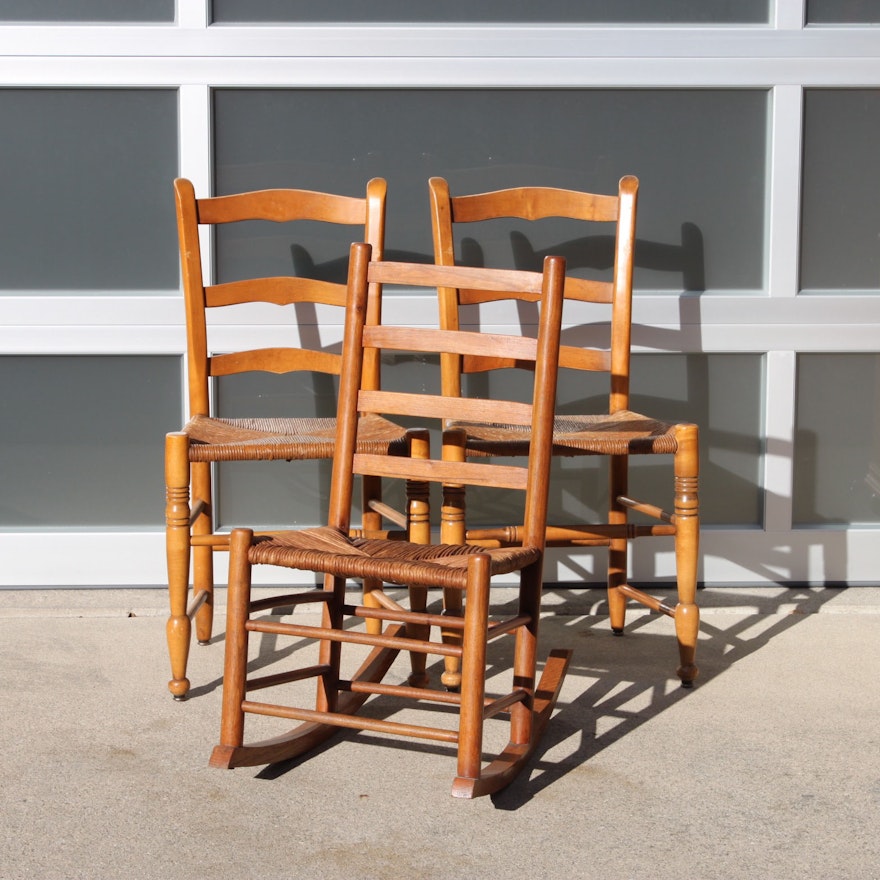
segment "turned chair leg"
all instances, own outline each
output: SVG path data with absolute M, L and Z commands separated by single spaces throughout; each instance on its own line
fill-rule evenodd
M 676 529 L 675 548 L 677 572 L 678 603 L 675 609 L 675 627 L 679 645 L 680 663 L 677 673 L 685 687 L 690 687 L 698 674 L 695 658 L 699 626 L 699 609 L 696 602 L 699 548 L 699 513 L 698 480 L 699 472 L 698 429 L 696 425 L 679 425 L 676 430 L 678 444 L 674 462 L 675 497 L 674 502 Z
M 610 496 L 609 523 L 625 533 L 611 538 L 608 551 L 607 592 L 610 625 L 614 635 L 622 635 L 624 631 L 627 598 L 618 588 L 627 585 L 628 567 L 628 544 L 625 532 L 628 515 L 627 508 L 618 502 L 618 498 L 628 492 L 628 456 L 612 456 L 609 461 L 609 492 Z
M 191 635 L 191 624 L 187 611 L 190 557 L 190 527 L 188 437 L 182 433 L 171 433 L 166 436 L 165 456 L 166 504 L 166 546 L 170 615 L 167 622 L 166 632 L 172 676 L 167 687 L 177 701 L 185 698 L 190 686 L 186 673 Z

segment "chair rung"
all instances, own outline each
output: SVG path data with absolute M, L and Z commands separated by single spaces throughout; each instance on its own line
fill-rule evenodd
M 459 693 L 425 688 L 419 688 L 406 685 L 395 685 L 378 682 L 356 681 L 341 680 L 338 685 L 339 689 L 354 693 L 393 696 L 405 699 L 422 700 L 453 705 L 460 705 L 461 697 Z
M 394 685 L 377 682 L 355 681 L 341 680 L 338 684 L 339 689 L 355 693 L 390 696 L 408 699 L 428 701 L 452 705 L 461 705 L 461 693 L 425 688 L 418 688 L 405 685 Z M 526 699 L 528 695 L 526 691 L 520 689 L 498 698 L 484 697 L 484 718 L 489 718 Z
M 380 514 L 386 519 L 403 529 L 407 529 L 407 518 L 404 514 L 389 505 L 375 499 L 371 499 L 368 504 L 370 510 Z
M 398 612 L 405 612 L 406 610 L 400 603 L 388 596 L 384 589 L 374 589 L 370 591 L 371 599 L 379 606 L 387 611 Z M 352 613 L 350 610 L 348 613 Z
M 275 596 L 253 601 L 248 606 L 250 612 L 254 613 L 268 609 L 310 603 L 327 603 L 333 596 L 332 592 L 319 589 L 303 593 L 297 593 L 279 596 Z
M 246 690 L 251 691 L 324 675 L 330 671 L 330 667 L 325 663 L 286 672 L 249 679 L 246 683 Z
M 345 613 L 366 619 L 375 619 L 410 623 L 418 625 L 442 627 L 446 629 L 464 629 L 464 623 L 463 618 L 433 614 L 425 612 L 414 612 L 403 609 L 399 611 L 390 608 L 382 609 L 364 606 L 356 606 L 344 605 L 343 609 Z
M 634 538 L 652 536 L 671 536 L 676 534 L 674 518 L 657 508 L 633 502 L 632 509 L 651 515 L 656 511 L 663 515 L 654 517 L 666 520 L 673 524 L 659 525 L 645 525 L 628 523 L 616 524 L 605 523 L 564 526 L 548 526 L 545 533 L 546 546 L 607 546 L 613 538 Z M 468 529 L 466 535 L 467 544 L 493 548 L 515 545 L 522 542 L 522 526 L 507 526 L 502 527 L 479 529 Z
M 529 616 L 522 615 L 499 621 L 490 621 L 488 625 L 488 640 L 492 640 L 500 636 L 508 633 L 518 628 L 527 624 L 530 620 Z M 449 617 L 443 619 L 449 621 Z
M 452 615 L 442 615 L 419 612 L 413 612 L 403 609 L 398 612 L 391 609 L 380 609 L 364 606 L 352 606 L 346 605 L 342 607 L 346 613 L 366 619 L 376 619 L 408 623 L 418 625 L 440 627 L 445 630 L 458 630 L 463 631 L 465 627 L 464 618 Z M 488 625 L 488 639 L 491 640 L 512 631 L 528 622 L 528 616 L 517 616 L 509 619 L 498 621 L 490 621 Z
M 674 516 L 665 511 L 660 507 L 635 500 L 625 496 L 618 496 L 617 502 L 629 509 L 642 513 L 655 519 L 674 524 L 675 520 Z
M 194 598 L 187 610 L 187 616 L 192 620 L 198 611 L 208 600 L 210 595 L 207 590 L 201 590 Z
M 671 617 L 675 617 L 675 608 L 667 605 L 660 600 L 628 584 L 624 584 L 617 587 L 619 592 L 647 607 L 655 611 Z
M 385 647 L 405 651 L 458 657 L 462 656 L 462 647 L 396 636 L 378 635 L 348 630 L 343 630 L 299 624 L 284 623 L 271 621 L 252 620 L 245 623 L 245 629 L 250 632 L 255 632 L 300 637 L 344 643 L 368 645 L 376 647 Z
M 285 718 L 360 730 L 366 730 L 452 743 L 458 743 L 458 732 L 423 726 L 330 712 L 324 712 L 255 702 L 244 700 L 241 705 L 242 712 Z
M 228 551 L 229 547 L 229 535 L 224 533 L 215 533 L 206 535 L 192 535 L 190 541 L 191 547 L 198 547 L 209 546 L 214 548 L 219 551 Z

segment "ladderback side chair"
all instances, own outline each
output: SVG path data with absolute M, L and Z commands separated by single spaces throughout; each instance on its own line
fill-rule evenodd
M 555 704 L 570 658 L 570 651 L 552 652 L 536 685 L 536 652 L 542 583 L 543 550 L 564 278 L 563 258 L 548 256 L 542 273 L 443 267 L 369 260 L 370 246 L 353 244 L 337 426 L 328 526 L 261 537 L 246 529 L 233 530 L 220 741 L 212 753 L 210 765 L 223 768 L 272 763 L 301 755 L 344 727 L 431 740 L 454 746 L 458 760 L 452 795 L 469 798 L 494 792 L 511 782 L 533 752 Z M 352 537 L 350 520 L 352 485 L 357 475 L 491 487 L 524 500 L 521 540 L 514 548 L 493 548 Z M 538 338 L 366 324 L 365 311 L 369 284 L 435 287 L 440 284 L 525 293 L 541 302 Z M 369 389 L 363 370 L 364 352 L 372 349 L 432 357 L 440 353 L 468 354 L 487 350 L 531 364 L 535 392 L 527 403 Z M 358 453 L 355 431 L 358 413 L 411 416 L 428 425 L 440 414 L 465 422 L 478 415 L 525 427 L 533 439 L 524 463 L 461 462 L 454 453 L 462 438 L 455 429 L 444 435 L 440 460 Z M 399 652 L 456 657 L 462 663 L 460 690 L 400 682 L 392 666 Z M 324 588 L 251 602 L 251 568 L 259 563 L 325 574 Z M 455 621 L 462 640 L 453 645 L 442 638 L 448 619 L 424 605 L 404 605 L 413 588 L 453 590 L 462 596 L 463 616 Z M 250 633 L 297 638 L 295 652 L 282 651 L 285 663 L 299 662 L 298 668 L 266 673 L 258 639 L 249 654 L 248 641 Z M 499 696 L 486 694 L 487 665 L 495 673 L 501 662 L 489 644 L 505 634 L 515 640 L 510 688 Z M 302 722 L 296 728 L 264 741 L 244 742 L 245 717 L 253 714 Z M 425 724 L 421 713 L 406 721 L 390 721 L 383 712 L 359 713 L 361 706 L 372 696 L 398 698 L 441 724 Z M 489 603 L 491 577 L 512 574 L 519 584 L 518 609 L 505 617 Z M 496 715 L 509 727 L 509 743 L 490 764 L 482 760 L 484 721 Z M 390 586 L 374 593 L 379 608 L 352 604 L 345 589 L 347 578 L 379 578 Z M 277 685 L 279 702 L 255 701 L 250 692 Z M 281 605 L 295 608 L 287 620 L 259 613 Z M 290 685 L 308 683 L 305 696 L 291 706 Z M 369 619 L 381 619 L 387 628 L 378 635 L 364 628 Z M 263 674 L 249 676 L 249 656 Z M 393 585 L 408 586 L 398 602 Z
M 200 242 L 200 228 L 215 229 L 220 225 L 257 220 L 277 222 L 312 221 L 351 226 L 353 240 L 366 239 L 381 257 L 384 241 L 386 182 L 378 178 L 368 181 L 364 198 L 293 189 L 276 189 L 197 199 L 191 181 L 180 178 L 174 184 L 186 316 L 189 419 L 181 431 L 167 434 L 165 447 L 167 560 L 170 614 L 166 631 L 172 672 L 168 688 L 176 699 L 184 699 L 190 687 L 186 674 L 193 619 L 199 644 L 207 644 L 211 637 L 213 613 L 213 552 L 228 550 L 229 534 L 215 532 L 212 481 L 215 462 L 332 459 L 335 451 L 335 418 L 220 418 L 211 412 L 211 383 L 218 377 L 253 371 L 279 374 L 298 371 L 339 375 L 342 355 L 327 348 L 306 348 L 305 334 L 300 334 L 299 345 L 214 354 L 209 342 L 207 312 L 245 303 L 262 302 L 285 306 L 306 302 L 345 310 L 346 284 L 296 276 L 266 277 L 213 284 L 207 280 Z M 384 419 L 370 415 L 359 421 L 358 448 L 378 454 L 406 454 L 406 430 Z M 380 500 L 380 480 L 367 477 L 362 486 L 364 508 L 363 529 L 379 530 L 383 523 L 382 513 L 394 515 Z M 379 388 L 379 362 L 374 351 L 366 354 L 364 373 L 367 387 Z M 381 321 L 381 289 L 371 286 L 367 319 L 372 325 Z M 189 596 L 190 564 L 194 592 Z M 366 583 L 366 593 L 375 585 Z
M 612 280 L 566 277 L 566 299 L 607 305 L 605 321 L 610 319 L 610 337 L 606 348 L 561 347 L 561 367 L 608 373 L 609 382 L 608 412 L 557 416 L 554 431 L 553 456 L 608 456 L 610 475 L 608 521 L 574 526 L 550 526 L 547 531 L 548 546 L 608 546 L 607 590 L 611 628 L 615 634 L 623 634 L 626 606 L 630 599 L 673 618 L 679 647 L 678 676 L 685 687 L 691 686 L 699 671 L 694 663 L 700 616 L 696 602 L 699 533 L 698 488 L 698 429 L 695 424 L 662 421 L 630 410 L 630 366 L 633 259 L 634 255 L 638 180 L 632 176 L 621 178 L 617 194 L 608 195 L 541 187 L 521 187 L 478 194 L 451 196 L 447 180 L 433 177 L 429 182 L 435 262 L 448 267 L 458 263 L 453 232 L 476 227 L 459 225 L 506 218 L 536 221 L 556 216 L 614 228 L 614 259 Z M 628 583 L 628 540 L 662 535 L 674 537 L 677 578 L 677 603 L 671 605 Z M 672 458 L 672 511 L 629 497 L 629 462 L 632 455 L 663 455 Z M 517 428 L 486 424 L 483 419 L 453 423 L 466 433 L 465 457 L 528 454 L 528 435 Z M 467 529 L 463 493 L 454 491 L 446 500 L 443 539 L 449 542 L 484 542 L 506 545 L 519 540 L 519 526 L 496 529 Z M 463 375 L 514 366 L 511 362 L 469 355 L 459 358 L 446 355 L 443 361 L 444 394 L 461 394 Z M 441 327 L 459 329 L 461 307 L 498 298 L 455 287 L 443 287 L 438 291 Z M 640 525 L 629 521 L 629 510 L 647 514 L 654 522 Z M 446 682 L 454 687 L 457 672 L 452 664 Z

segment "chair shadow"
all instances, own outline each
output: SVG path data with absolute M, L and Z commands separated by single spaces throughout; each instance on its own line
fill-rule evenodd
M 677 657 L 672 621 L 634 606 L 623 638 L 613 637 L 608 625 L 603 589 L 554 586 L 545 591 L 547 612 L 542 621 L 540 657 L 544 658 L 551 647 L 573 648 L 574 654 L 561 697 L 534 756 L 519 777 L 503 791 L 490 797 L 495 809 L 511 811 L 519 809 L 550 786 L 644 724 L 686 699 L 692 691 L 680 687 L 674 675 Z M 701 671 L 696 688 L 731 668 L 840 594 L 840 587 L 780 587 L 772 589 L 720 588 L 701 592 L 701 604 L 714 612 L 703 615 L 697 659 Z M 454 767 L 454 747 L 423 741 L 402 741 L 363 731 L 341 730 L 334 737 L 301 757 L 267 766 L 254 775 L 256 779 L 275 780 L 343 740 L 393 749 L 447 757 Z M 280 648 L 274 637 L 266 637 L 249 669 L 266 667 L 295 653 L 303 645 L 299 640 Z M 495 644 L 486 678 L 510 672 L 510 639 Z M 374 697 L 360 711 L 372 717 L 387 718 L 401 710 L 398 702 L 386 697 Z M 576 739 L 577 747 L 560 759 L 550 756 L 556 747 Z M 222 685 L 221 679 L 194 690 L 205 693 Z M 431 664 L 432 681 L 437 681 L 443 663 Z M 656 589 L 655 595 L 669 594 L 669 601 L 674 603 L 674 592 Z M 447 711 L 452 717 L 454 709 L 434 707 L 432 713 Z M 500 614 L 512 611 L 512 604 L 498 607 Z
M 660 616 L 646 612 L 628 622 L 624 638 L 613 638 L 610 633 L 601 590 L 553 590 L 560 604 L 542 624 L 543 645 L 567 644 L 576 650 L 568 675 L 567 691 L 579 677 L 585 682 L 576 697 L 560 703 L 529 766 L 509 787 L 492 798 L 496 809 L 517 810 L 546 788 L 650 720 L 687 698 L 692 691 L 678 686 L 671 678 L 677 658 L 671 620 L 667 632 L 642 632 Z M 697 660 L 701 674 L 694 687 L 721 674 L 812 614 L 841 592 L 838 588 L 780 588 L 763 595 L 737 588 L 713 589 L 710 601 L 702 590 L 700 604 L 722 614 L 703 614 Z M 546 758 L 557 745 L 579 736 L 578 747 L 560 761 Z M 748 609 L 748 613 L 734 615 L 734 610 Z

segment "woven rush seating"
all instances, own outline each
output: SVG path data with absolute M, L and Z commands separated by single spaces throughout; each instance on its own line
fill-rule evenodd
M 325 559 L 325 554 L 332 553 L 338 555 L 337 568 L 339 575 L 349 578 L 372 578 L 399 585 L 464 588 L 469 558 L 479 554 L 489 555 L 491 576 L 512 573 L 541 559 L 538 548 L 497 548 L 488 550 L 470 545 L 426 545 L 383 539 L 353 538 L 337 529 L 322 527 L 300 532 L 287 532 L 255 539 L 248 558 L 252 564 L 266 564 L 308 570 Z
M 190 461 L 219 461 L 329 459 L 334 454 L 336 418 L 252 418 L 230 419 L 196 416 L 183 427 L 190 441 Z M 360 450 L 374 454 L 405 454 L 406 448 L 405 436 L 401 427 L 383 418 L 368 413 L 358 424 L 358 442 Z
M 553 455 L 558 456 L 573 456 L 586 453 L 605 455 L 651 454 L 672 454 L 676 451 L 677 443 L 672 425 L 628 411 L 621 411 L 611 415 L 581 416 L 557 415 L 554 420 Z M 528 430 L 517 426 L 505 425 L 489 425 L 473 422 L 461 422 L 456 425 L 465 429 L 468 436 L 468 451 L 474 454 L 522 456 L 528 454 Z

